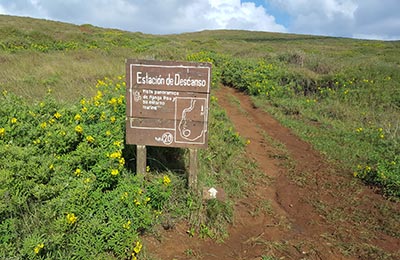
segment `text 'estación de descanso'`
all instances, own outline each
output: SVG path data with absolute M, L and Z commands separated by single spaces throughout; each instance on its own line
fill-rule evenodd
M 161 75 L 155 76 L 149 76 L 148 72 L 144 73 L 140 71 L 139 71 L 137 72 L 136 73 L 136 84 L 141 85 L 164 85 L 169 86 L 192 87 L 207 87 L 207 80 L 203 79 L 194 79 L 190 77 L 186 78 L 181 78 L 181 75 L 177 73 L 173 75 L 169 74 L 166 78 Z

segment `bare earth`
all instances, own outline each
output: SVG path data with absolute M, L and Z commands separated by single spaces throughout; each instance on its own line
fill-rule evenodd
M 249 179 L 251 187 L 244 198 L 235 201 L 234 224 L 229 227 L 229 238 L 220 244 L 211 240 L 188 236 L 186 223 L 177 224 L 173 230 L 162 231 L 159 237 L 145 237 L 144 241 L 148 254 L 158 259 L 264 259 L 271 255 L 278 259 L 400 259 L 400 223 L 396 221 L 387 222 L 382 212 L 400 215 L 399 203 L 390 202 L 352 177 L 351 173 L 342 171 L 331 165 L 307 143 L 301 140 L 268 114 L 254 107 L 249 97 L 230 88 L 223 87 L 214 93 L 218 98 L 218 102 L 225 110 L 241 136 L 251 141 L 247 146 L 247 155 L 255 161 L 265 178 Z M 266 139 L 266 134 L 275 142 L 285 145 L 284 151 Z

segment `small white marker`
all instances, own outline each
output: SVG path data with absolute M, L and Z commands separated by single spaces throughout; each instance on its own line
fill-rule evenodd
M 215 199 L 218 192 L 215 188 L 211 188 L 208 190 L 210 197 L 211 198 Z

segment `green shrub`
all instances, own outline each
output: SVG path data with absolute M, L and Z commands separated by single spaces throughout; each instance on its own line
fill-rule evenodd
M 174 185 L 167 176 L 153 175 L 146 179 L 134 175 L 125 167 L 124 148 L 125 104 L 124 96 L 125 90 L 123 76 L 115 80 L 107 79 L 98 81 L 96 97 L 88 99 L 83 98 L 78 106 L 74 105 L 69 106 L 56 103 L 49 94 L 44 101 L 31 105 L 11 94 L 3 93 L 0 111 L 0 179 L 0 222 L 0 246 L 1 258 L 14 257 L 33 259 L 39 256 L 46 258 L 77 258 L 82 259 L 103 258 L 105 253 L 119 259 L 129 257 L 134 251 L 135 244 L 139 239 L 139 234 L 157 222 L 165 204 L 170 198 Z

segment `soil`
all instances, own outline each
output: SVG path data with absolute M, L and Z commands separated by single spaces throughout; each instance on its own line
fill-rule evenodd
M 188 227 L 186 223 L 179 223 L 172 229 L 163 231 L 157 236 L 145 236 L 144 241 L 148 254 L 157 259 L 223 259 L 280 259 L 395 259 L 400 256 L 399 222 L 395 221 L 388 222 L 384 214 L 400 214 L 399 203 L 389 201 L 375 191 L 356 180 L 351 173 L 330 163 L 309 144 L 300 139 L 267 113 L 255 107 L 248 96 L 226 87 L 222 87 L 214 94 L 241 136 L 250 141 L 246 147 L 247 154 L 257 165 L 263 177 L 253 178 L 249 176 L 249 185 L 245 196 L 235 201 L 234 212 L 234 222 L 228 229 L 229 237 L 222 242 L 209 239 L 201 239 L 197 236 L 191 237 L 187 234 Z

